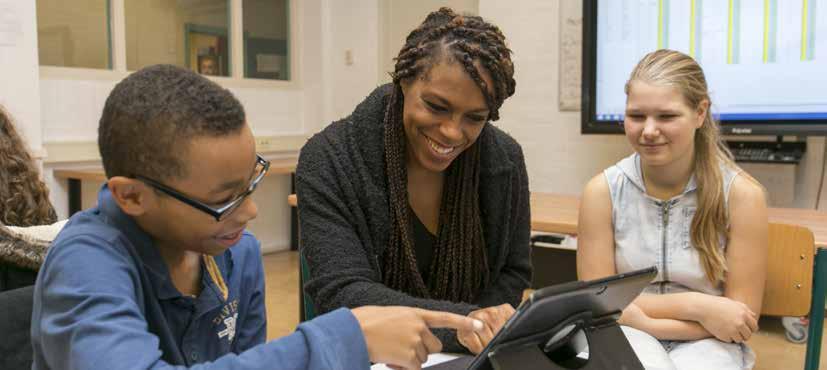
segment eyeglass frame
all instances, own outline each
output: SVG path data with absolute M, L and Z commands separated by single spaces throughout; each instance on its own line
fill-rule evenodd
M 253 193 L 261 181 L 266 175 L 269 170 L 270 165 L 270 161 L 263 158 L 260 154 L 256 154 L 256 165 L 257 167 L 260 163 L 263 167 L 261 171 L 250 183 L 246 190 L 237 197 L 221 207 L 215 208 L 208 205 L 200 201 L 193 199 L 179 191 L 150 178 L 140 175 L 134 175 L 130 177 L 140 180 L 163 193 L 176 199 L 215 218 L 217 222 L 222 221 L 225 216 L 227 216 L 237 209 L 249 195 Z

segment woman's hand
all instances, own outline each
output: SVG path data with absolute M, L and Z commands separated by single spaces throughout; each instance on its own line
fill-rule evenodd
M 703 298 L 709 300 L 705 307 L 707 308 L 704 312 L 699 322 L 707 331 L 721 341 L 728 342 L 740 343 L 748 341 L 753 333 L 758 330 L 758 315 L 751 310 L 747 305 L 738 301 L 726 297 L 712 296 L 708 295 Z
M 468 314 L 468 317 L 482 321 L 484 325 L 483 329 L 479 331 L 457 330 L 457 336 L 458 342 L 474 354 L 479 354 L 502 328 L 510 317 L 515 313 L 515 309 L 509 304 L 501 304 L 503 305 L 489 307 L 474 311 Z

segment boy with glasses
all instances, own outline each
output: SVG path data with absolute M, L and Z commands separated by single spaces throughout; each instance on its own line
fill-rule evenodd
M 264 277 L 258 241 L 244 229 L 258 211 L 249 197 L 266 174 L 270 163 L 255 153 L 254 140 L 240 103 L 227 90 L 192 72 L 169 65 L 156 65 L 136 72 L 117 84 L 106 101 L 99 127 L 99 147 L 108 182 L 99 193 L 98 207 L 75 214 L 54 242 L 41 268 L 35 288 L 32 327 L 34 369 L 138 369 L 182 367 L 250 369 L 366 369 L 371 361 L 418 369 L 428 354 L 442 349 L 428 327 L 445 327 L 467 330 L 482 327 L 481 323 L 463 316 L 401 307 L 367 307 L 339 310 L 300 325 L 294 334 L 265 344 L 266 327 Z

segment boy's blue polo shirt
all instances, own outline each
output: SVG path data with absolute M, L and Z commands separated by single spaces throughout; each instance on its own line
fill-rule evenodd
M 246 231 L 240 241 L 221 255 L 202 259 L 202 289 L 198 297 L 183 296 L 173 285 L 167 268 L 150 238 L 131 218 L 122 212 L 105 186 L 99 194 L 99 206 L 75 215 L 54 241 L 39 273 L 35 289 L 31 332 L 34 356 L 33 369 L 165 369 L 179 366 L 208 369 L 367 369 L 369 364 L 364 337 L 354 316 L 344 308 L 302 324 L 291 335 L 266 343 L 266 326 L 264 277 L 258 241 Z

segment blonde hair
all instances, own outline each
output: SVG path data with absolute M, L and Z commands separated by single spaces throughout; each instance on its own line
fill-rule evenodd
M 709 102 L 702 126 L 695 131 L 694 140 L 693 172 L 697 186 L 697 210 L 692 220 L 690 232 L 692 243 L 698 252 L 707 277 L 713 284 L 724 281 L 727 266 L 722 244 L 728 242 L 728 214 L 726 206 L 721 166 L 737 169 L 731 153 L 721 138 L 719 127 L 711 113 L 711 100 L 709 96 L 707 83 L 702 69 L 694 59 L 677 51 L 662 49 L 648 54 L 637 64 L 625 86 L 625 92 L 628 97 L 631 83 L 637 81 L 676 88 L 681 94 L 687 105 L 697 111 L 704 101 Z M 754 180 L 742 171 L 747 178 Z
M 2 166 L 0 173 L 0 222 L 6 225 L 15 226 L 29 226 L 55 223 L 57 217 L 48 197 L 48 189 L 40 178 L 39 171 L 35 165 L 23 141 L 15 128 L 11 118 L 0 105 L 0 162 Z

